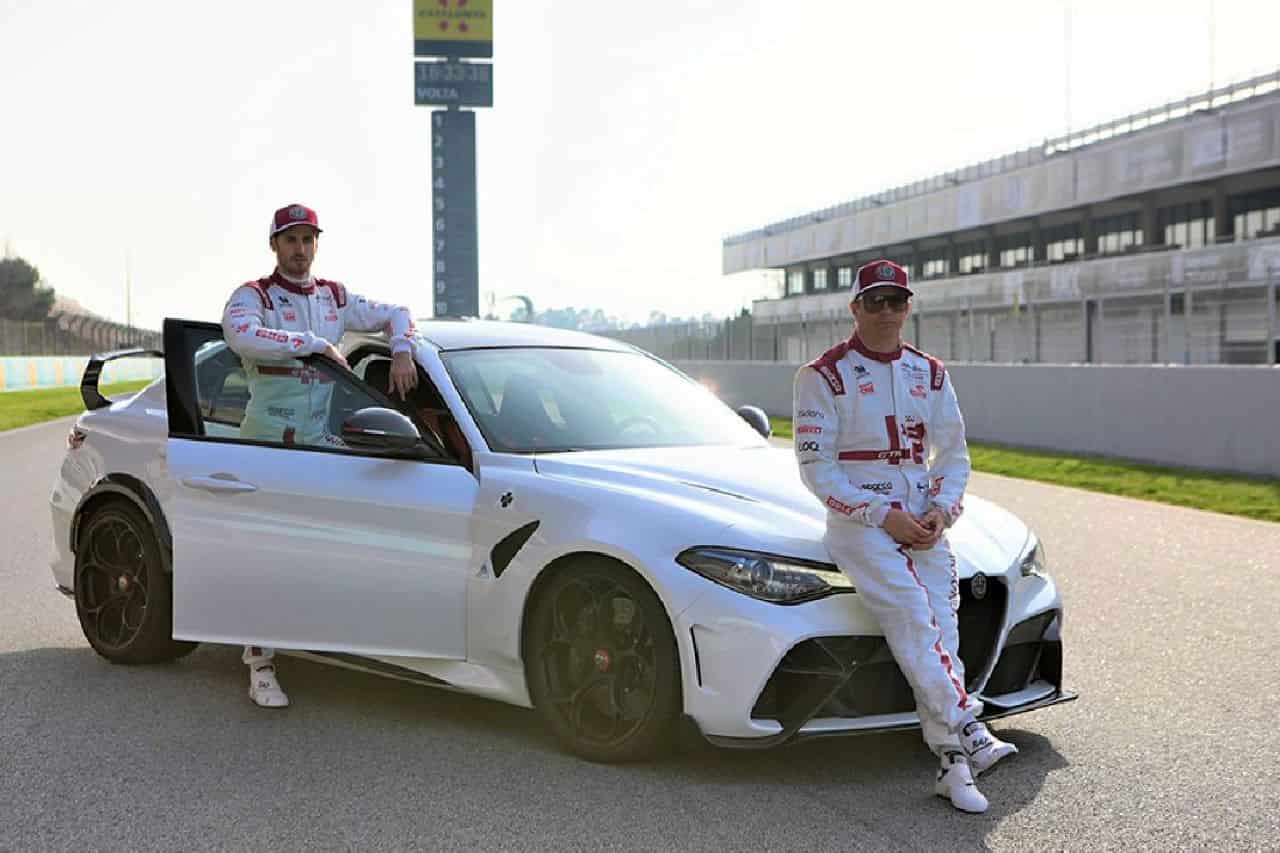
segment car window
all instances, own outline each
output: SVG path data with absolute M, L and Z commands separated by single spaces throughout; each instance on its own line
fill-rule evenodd
M 220 438 L 276 443 L 286 446 L 348 449 L 341 437 L 343 423 L 363 407 L 386 407 L 388 403 L 363 389 L 346 374 L 325 362 L 292 359 L 248 365 L 218 336 L 198 344 L 193 355 L 197 409 L 204 435 Z
M 522 452 L 713 444 L 757 444 L 763 441 L 745 422 L 704 387 L 644 354 L 595 350 L 528 347 L 457 351 L 444 354 L 445 363 L 490 446 L 499 451 Z
M 195 366 L 197 400 L 206 434 L 222 437 L 238 437 L 249 396 L 248 383 L 240 358 L 220 339 L 203 343 L 195 354 Z

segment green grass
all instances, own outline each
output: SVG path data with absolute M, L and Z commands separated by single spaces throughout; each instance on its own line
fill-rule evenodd
M 83 412 L 85 408 L 79 386 L 62 387 L 0 393 L 0 432 Z M 101 386 L 99 391 L 108 397 L 138 390 L 149 384 L 153 380 L 140 380 Z
M 973 470 L 1223 513 L 1280 523 L 1280 478 L 1252 478 L 1227 474 L 1209 473 L 1129 462 L 1105 457 L 1064 454 L 1056 452 L 971 443 L 969 447 Z M 793 438 L 791 419 L 771 418 L 775 437 Z

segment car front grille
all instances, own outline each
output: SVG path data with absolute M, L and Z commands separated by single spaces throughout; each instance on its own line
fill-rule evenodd
M 916 708 L 912 691 L 882 636 L 817 637 L 797 644 L 784 657 L 765 686 L 752 711 L 752 718 L 779 720 L 785 729 L 798 727 L 814 717 L 854 717 L 912 711 Z M 1008 588 L 1001 578 L 987 578 L 984 597 L 976 598 L 970 578 L 960 582 L 961 603 L 958 614 L 960 637 L 959 655 L 965 668 L 967 690 L 974 690 L 991 663 L 1007 608 Z

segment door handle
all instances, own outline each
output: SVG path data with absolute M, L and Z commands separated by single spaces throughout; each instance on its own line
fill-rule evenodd
M 232 474 L 219 472 L 211 475 L 186 477 L 181 480 L 182 484 L 189 487 L 216 493 L 245 493 L 257 491 L 257 485 L 240 481 Z

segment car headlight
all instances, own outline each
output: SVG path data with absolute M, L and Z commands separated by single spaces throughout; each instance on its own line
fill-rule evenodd
M 756 599 L 779 604 L 794 604 L 844 592 L 855 592 L 852 582 L 833 564 L 816 563 L 762 553 L 726 548 L 700 547 L 686 550 L 675 558 L 679 564 L 715 582 Z
M 1025 553 L 1020 562 L 1020 570 L 1023 577 L 1037 576 L 1042 577 L 1047 577 L 1045 552 L 1043 544 L 1033 538 L 1033 544 L 1030 550 Z

